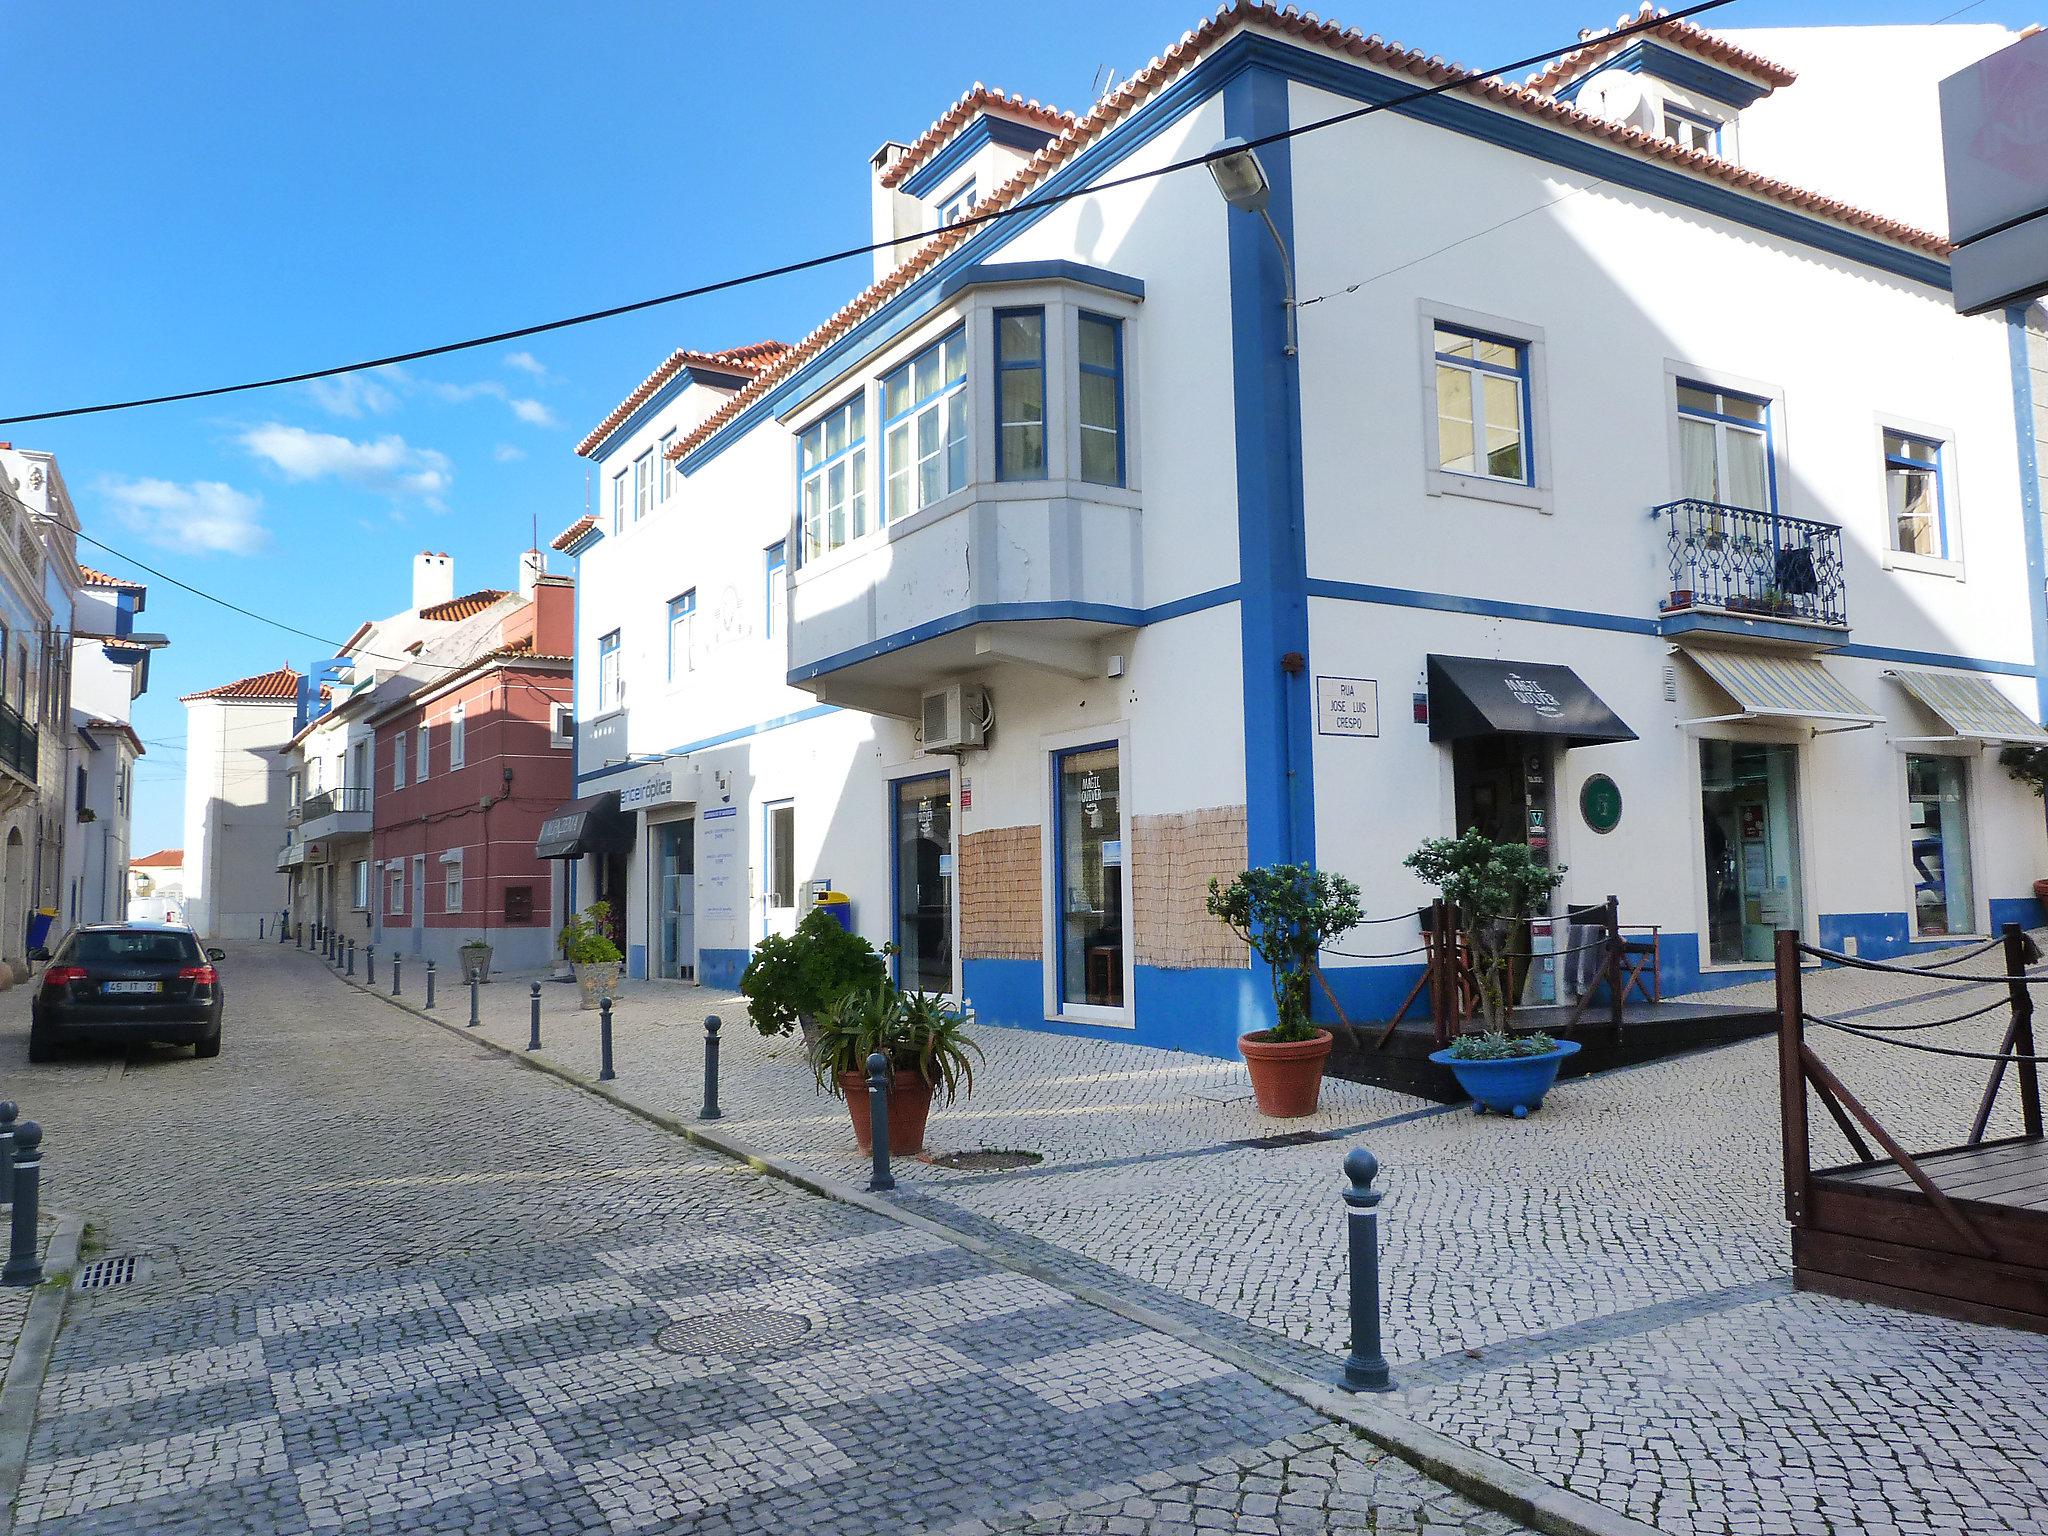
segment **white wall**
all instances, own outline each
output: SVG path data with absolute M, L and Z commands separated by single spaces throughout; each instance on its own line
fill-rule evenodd
M 283 880 L 276 870 L 277 853 L 284 841 L 287 807 L 281 752 L 293 733 L 294 704 L 287 702 L 254 702 L 195 699 L 188 702 L 184 846 L 188 921 L 209 937 L 256 937 L 258 918 L 272 918 L 283 905 Z

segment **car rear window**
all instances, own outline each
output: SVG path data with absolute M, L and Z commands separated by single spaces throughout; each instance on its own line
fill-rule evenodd
M 62 959 L 72 964 L 192 964 L 201 958 L 196 938 L 188 934 L 145 931 L 94 931 L 75 934 Z

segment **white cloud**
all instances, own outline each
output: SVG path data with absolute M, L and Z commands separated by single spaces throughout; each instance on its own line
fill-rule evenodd
M 521 421 L 535 426 L 550 427 L 556 425 L 556 420 L 549 409 L 537 400 L 529 398 L 515 398 L 508 402 L 513 414 Z
M 531 375 L 537 378 L 547 377 L 548 369 L 529 352 L 519 351 L 506 355 L 502 360 L 505 366 Z
M 509 444 L 498 444 L 494 450 L 494 459 L 499 463 L 513 462 L 527 458 L 525 450 Z
M 235 554 L 253 554 L 269 544 L 269 532 L 261 520 L 262 498 L 217 481 L 197 481 L 182 484 L 154 478 L 130 479 L 106 476 L 97 485 L 118 521 L 156 545 Z
M 399 390 L 409 382 L 399 369 L 393 368 L 369 373 L 348 373 L 331 378 L 310 381 L 307 387 L 316 403 L 330 414 L 351 419 L 360 419 L 364 414 L 383 415 L 395 409 L 399 403 Z
M 395 496 L 415 497 L 435 505 L 452 482 L 452 463 L 446 455 L 431 449 L 415 448 L 395 434 L 364 441 L 272 422 L 243 433 L 239 440 L 243 447 L 293 480 L 335 478 Z

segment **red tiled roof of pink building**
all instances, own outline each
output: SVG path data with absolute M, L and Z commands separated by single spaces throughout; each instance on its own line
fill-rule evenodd
M 984 112 L 1034 126 L 1058 134 L 1079 121 L 1072 113 L 1034 100 L 1029 100 L 977 82 L 910 145 L 902 156 L 881 173 L 881 185 L 893 188 L 940 149 L 977 116 Z

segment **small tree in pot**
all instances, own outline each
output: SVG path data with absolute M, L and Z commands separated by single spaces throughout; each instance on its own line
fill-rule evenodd
M 891 1062 L 894 1075 L 888 1094 L 890 1152 L 909 1156 L 923 1149 L 925 1127 L 935 1092 L 943 1092 L 945 1105 L 973 1089 L 973 1061 L 983 1054 L 966 1032 L 968 1015 L 937 995 L 901 991 L 887 980 L 849 990 L 820 1011 L 810 1057 L 819 1088 L 846 1099 L 860 1150 L 871 1151 L 871 1113 L 865 1079 L 869 1055 L 879 1052 Z
M 1207 909 L 1268 965 L 1276 1011 L 1276 1026 L 1240 1037 L 1260 1111 L 1276 1118 L 1312 1114 L 1318 1102 L 1323 1065 L 1331 1049 L 1332 1035 L 1312 1024 L 1310 1013 L 1311 968 L 1322 945 L 1357 925 L 1362 915 L 1358 889 L 1349 879 L 1303 864 L 1281 864 L 1243 871 L 1226 886 L 1217 878 L 1209 882 Z
M 616 996 L 623 955 L 618 946 L 607 934 L 611 913 L 608 903 L 598 902 L 569 917 L 558 935 L 559 947 L 576 977 L 582 1009 L 597 1009 L 601 998 Z
M 1487 1028 L 1504 1030 L 1512 1001 L 1513 939 L 1525 917 L 1538 908 L 1561 882 L 1566 870 L 1539 863 L 1524 843 L 1498 843 L 1474 828 L 1455 838 L 1428 839 L 1403 862 L 1438 891 L 1455 910 L 1459 931 L 1469 951 L 1473 976 Z
M 748 1000 L 750 1019 L 763 1036 L 783 1035 L 801 1026 L 807 1051 L 816 1051 L 818 1015 L 851 991 L 880 987 L 889 979 L 885 959 L 865 938 L 848 931 L 823 907 L 812 907 L 791 935 L 768 935 L 757 944 L 740 982 L 740 990 Z

